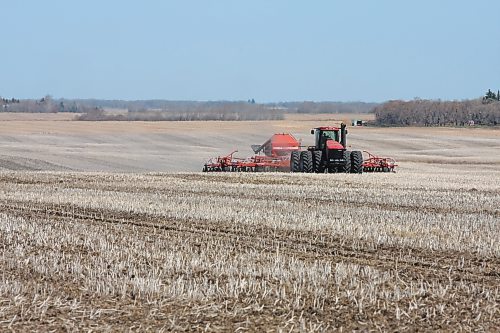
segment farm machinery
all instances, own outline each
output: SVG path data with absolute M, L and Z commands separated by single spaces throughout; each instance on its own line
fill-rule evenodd
M 376 156 L 371 153 L 367 151 L 363 151 L 367 156 L 363 163 L 363 171 L 368 172 L 395 172 L 395 168 L 397 165 L 395 159 L 388 157 L 382 157 Z
M 234 157 L 236 150 L 225 156 L 221 156 L 208 160 L 203 167 L 203 172 L 249 172 L 284 171 L 310 173 L 333 173 L 394 172 L 397 165 L 394 159 L 387 157 L 380 157 L 366 151 L 348 151 L 347 146 L 347 132 L 346 125 L 342 123 L 340 127 L 327 126 L 314 128 L 310 131 L 315 137 L 315 146 L 303 146 L 293 135 L 286 133 L 275 134 L 262 145 L 251 145 L 255 155 L 247 158 L 238 158 Z
M 300 142 L 290 134 L 282 133 L 280 134 L 275 134 L 262 145 L 251 145 L 252 149 L 256 155 L 248 158 L 236 158 L 232 156 L 238 151 L 234 151 L 227 155 L 211 159 L 204 164 L 203 172 L 224 171 L 253 171 L 257 172 L 272 171 L 289 171 L 290 167 L 290 157 L 291 153 L 301 151 Z

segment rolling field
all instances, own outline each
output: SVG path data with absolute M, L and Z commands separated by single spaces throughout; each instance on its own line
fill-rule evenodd
M 218 155 L 224 155 L 238 148 L 238 156 L 245 157 L 253 154 L 250 144 L 262 144 L 274 133 L 290 132 L 307 145 L 313 144 L 313 137 L 308 133 L 312 127 L 328 124 L 335 124 L 354 118 L 363 118 L 371 115 L 290 115 L 287 120 L 271 121 L 218 122 L 214 121 L 172 122 L 119 122 L 109 121 L 97 122 L 71 121 L 73 114 L 48 114 L 42 115 L 0 114 L 0 170 L 123 172 L 192 172 L 200 171 L 205 160 Z M 352 149 L 367 150 L 379 154 L 392 156 L 402 162 L 459 163 L 490 165 L 500 165 L 500 130 L 477 128 L 350 128 L 348 142 Z
M 401 162 L 398 174 L 331 174 L 311 175 L 280 173 L 198 174 L 205 157 L 224 153 L 237 145 L 245 157 L 249 144 L 262 142 L 273 133 L 290 131 L 308 143 L 308 128 L 322 124 L 313 119 L 291 119 L 276 122 L 206 123 L 85 123 L 51 119 L 46 121 L 12 120 L 1 122 L 0 221 L 1 238 L 0 329 L 19 331 L 33 330 L 160 331 L 447 331 L 499 331 L 500 325 L 500 142 L 498 129 L 349 128 L 352 146 L 394 156 Z

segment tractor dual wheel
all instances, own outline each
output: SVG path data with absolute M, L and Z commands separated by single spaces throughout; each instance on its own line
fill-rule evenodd
M 307 173 L 312 173 L 313 171 L 313 159 L 312 152 L 310 151 L 302 151 L 300 155 L 301 168 L 302 172 Z
M 317 150 L 312 152 L 313 168 L 313 172 L 318 173 L 324 173 L 324 167 L 322 163 L 322 152 L 321 150 Z
M 351 152 L 346 150 L 343 153 L 343 158 L 345 161 L 344 165 L 339 168 L 339 171 L 344 173 L 348 173 L 351 172 Z
M 356 173 L 361 174 L 363 171 L 363 159 L 362 152 L 360 151 L 354 151 L 352 152 L 351 153 L 351 168 L 350 172 L 352 173 Z
M 298 151 L 294 151 L 291 153 L 290 160 L 290 171 L 293 172 L 301 172 L 300 159 L 300 152 Z

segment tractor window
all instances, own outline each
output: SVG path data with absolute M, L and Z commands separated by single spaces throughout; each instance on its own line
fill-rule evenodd
M 335 141 L 339 141 L 338 135 L 338 131 L 323 131 L 323 137 L 325 137 L 325 142 L 327 139 L 331 139 Z
M 339 135 L 338 131 L 334 131 L 333 130 L 329 131 L 316 131 L 316 140 L 319 144 L 319 149 L 324 149 L 325 144 L 328 139 L 331 139 L 338 142 L 339 140 Z

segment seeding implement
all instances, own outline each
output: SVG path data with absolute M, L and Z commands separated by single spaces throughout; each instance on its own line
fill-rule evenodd
M 388 157 L 378 157 L 367 151 L 363 151 L 368 157 L 364 160 L 363 165 L 363 172 L 395 172 L 395 168 L 397 165 L 395 159 Z
M 248 158 L 236 158 L 232 156 L 238 151 L 234 151 L 227 155 L 211 159 L 205 164 L 203 170 L 204 172 L 223 171 L 232 171 L 239 172 L 253 171 L 257 172 L 272 171 L 289 171 L 290 167 L 290 154 L 300 150 L 300 143 L 293 135 L 283 133 L 281 134 L 275 134 L 262 145 L 253 145 L 251 146 L 256 155 Z
M 209 172 L 225 171 L 242 172 L 287 171 L 309 173 L 336 173 L 340 172 L 347 173 L 378 172 L 394 172 L 397 165 L 394 159 L 386 157 L 378 157 L 364 150 L 367 157 L 365 161 L 361 151 L 349 151 L 346 144 L 347 134 L 346 125 L 342 123 L 340 127 L 320 127 L 312 129 L 310 133 L 315 135 L 315 146 L 301 146 L 300 142 L 292 135 L 284 133 L 274 135 L 262 145 L 251 145 L 252 149 L 256 155 L 246 158 L 235 158 L 234 154 L 238 151 L 234 151 L 227 155 L 211 159 L 204 164 L 203 172 Z

